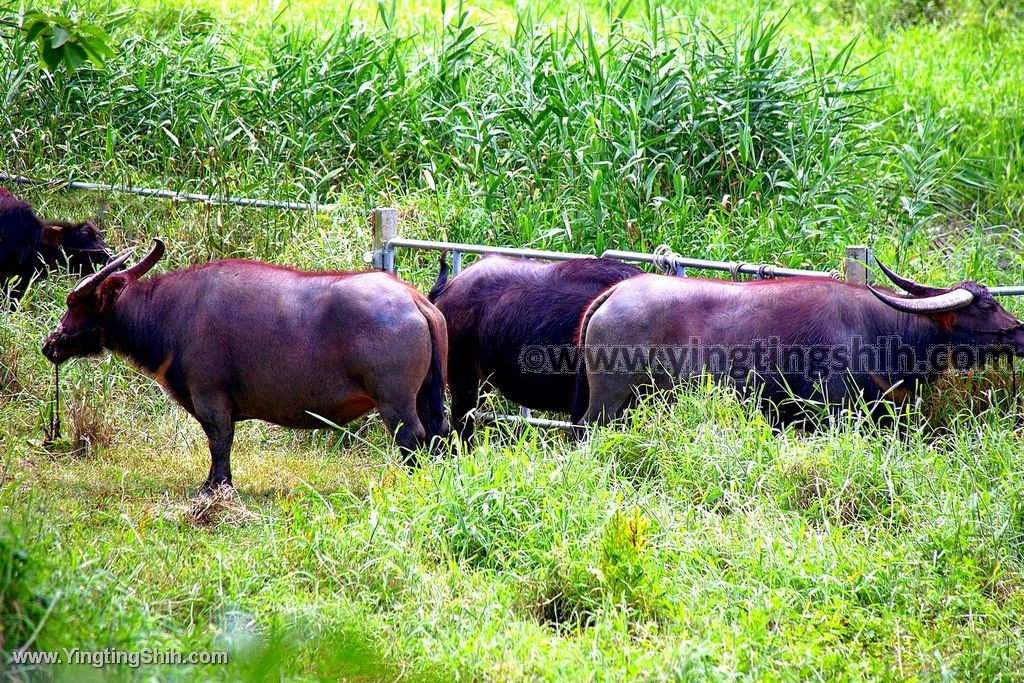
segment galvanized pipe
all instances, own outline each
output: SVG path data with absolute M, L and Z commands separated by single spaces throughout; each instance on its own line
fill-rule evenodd
M 383 257 L 384 269 L 394 273 L 394 254 L 397 247 L 438 251 L 447 250 L 454 252 L 459 252 L 459 266 L 461 269 L 461 253 L 484 254 L 495 254 L 517 257 L 564 261 L 590 258 L 594 256 L 565 252 L 549 251 L 526 248 L 494 247 L 462 243 L 395 238 L 388 241 L 383 248 Z
M 530 417 L 519 415 L 507 415 L 488 412 L 477 415 L 481 422 L 488 423 L 498 423 L 505 422 L 530 424 L 536 427 L 547 429 L 560 429 L 564 431 L 573 431 L 575 427 L 571 422 L 559 420 L 554 420 Z
M 744 263 L 740 262 L 732 263 L 674 256 L 667 258 L 645 253 L 614 250 L 609 250 L 602 253 L 600 257 L 624 261 L 653 264 L 659 264 L 666 260 L 671 264 L 690 268 L 728 272 L 735 271 L 739 273 L 760 276 L 781 276 L 785 277 L 800 276 L 831 277 L 831 273 L 827 272 L 777 267 L 769 264 L 763 265 Z

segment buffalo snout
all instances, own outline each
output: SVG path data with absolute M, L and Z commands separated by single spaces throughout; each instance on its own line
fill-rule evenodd
M 1019 327 L 1009 336 L 1008 340 L 1014 350 L 1015 355 L 1019 357 L 1024 357 L 1024 327 Z
M 73 272 L 86 274 L 94 272 L 111 261 L 112 255 L 108 249 L 102 248 L 95 248 L 87 250 L 71 251 L 67 253 L 68 263 L 68 269 Z
M 112 255 L 98 227 L 89 220 L 78 225 L 65 227 L 62 231 L 61 246 L 66 256 L 69 269 L 76 272 L 91 273 L 110 262 Z
M 45 358 L 52 363 L 57 364 L 61 362 L 59 351 L 59 343 L 62 332 L 59 330 L 53 333 L 47 338 L 42 347 L 42 352 Z
M 58 365 L 86 351 L 90 335 L 69 335 L 62 323 L 47 338 L 42 347 L 42 352 L 45 358 L 53 364 Z

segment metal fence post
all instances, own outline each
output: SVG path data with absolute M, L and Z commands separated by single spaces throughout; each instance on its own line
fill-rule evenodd
M 861 245 L 846 246 L 845 263 L 845 277 L 847 281 L 859 284 L 866 284 L 870 282 L 871 271 L 870 268 L 873 261 L 873 252 L 870 247 Z
M 398 237 L 398 212 L 396 208 L 387 207 L 375 209 L 372 214 L 373 235 L 372 240 L 372 268 L 391 271 L 394 263 L 389 263 L 384 252 L 384 247 L 390 240 Z

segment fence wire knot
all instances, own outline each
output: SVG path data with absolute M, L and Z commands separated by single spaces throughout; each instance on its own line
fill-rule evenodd
M 751 265 L 744 262 L 733 262 L 729 264 L 729 270 L 731 277 L 734 282 L 739 282 L 740 272 L 743 267 Z
M 663 244 L 656 247 L 653 253 L 653 264 L 667 275 L 674 275 L 678 273 L 680 269 L 678 262 L 680 256 L 672 250 L 668 244 Z

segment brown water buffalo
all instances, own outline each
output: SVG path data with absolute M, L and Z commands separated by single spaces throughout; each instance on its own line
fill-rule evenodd
M 447 262 L 442 255 L 439 277 L 428 297 L 447 318 L 449 340 L 449 386 L 452 397 L 452 414 L 462 438 L 469 439 L 474 429 L 473 411 L 478 407 L 480 384 L 486 381 L 514 402 L 532 409 L 569 412 L 572 406 L 575 373 L 558 369 L 559 359 L 554 357 L 550 373 L 524 367 L 523 350 L 549 347 L 554 355 L 572 349 L 581 314 L 595 296 L 613 284 L 643 272 L 638 267 L 607 259 L 582 259 L 553 263 L 493 256 L 481 259 L 449 282 Z
M 99 230 L 92 222 L 70 223 L 40 219 L 29 204 L 0 187 L 0 296 L 6 288 L 6 283 L 13 280 L 10 287 L 10 299 L 15 300 L 22 298 L 32 277 L 43 277 L 50 270 L 65 262 L 73 272 L 92 273 L 99 266 L 109 262 L 110 254 Z
M 143 261 L 119 273 L 128 256 L 124 254 L 94 275 L 84 280 L 68 295 L 66 313 L 42 349 L 53 364 L 108 349 L 125 356 L 162 384 L 168 394 L 200 422 L 208 438 L 212 461 L 204 489 L 231 483 L 230 456 L 235 422 L 254 418 L 293 428 L 325 427 L 321 417 L 341 426 L 376 407 L 408 459 L 424 443 L 449 431 L 442 408 L 448 337 L 443 316 L 416 290 L 385 273 L 305 272 L 254 261 L 224 260 L 139 280 L 163 256 L 164 244 L 158 240 Z
M 927 287 L 898 276 L 879 264 L 887 275 L 909 294 L 823 278 L 807 277 L 735 283 L 728 281 L 646 275 L 623 282 L 597 297 L 584 313 L 579 333 L 588 392 L 578 395 L 572 417 L 578 423 L 606 422 L 619 416 L 642 385 L 659 387 L 705 374 L 761 396 L 762 405 L 776 422 L 785 424 L 803 417 L 809 404 L 837 409 L 861 401 L 876 409 L 880 399 L 906 401 L 919 384 L 933 380 L 946 369 L 976 367 L 995 360 L 1005 361 L 1024 354 L 1024 329 L 1021 322 L 1001 307 L 985 287 L 968 281 L 946 289 Z

